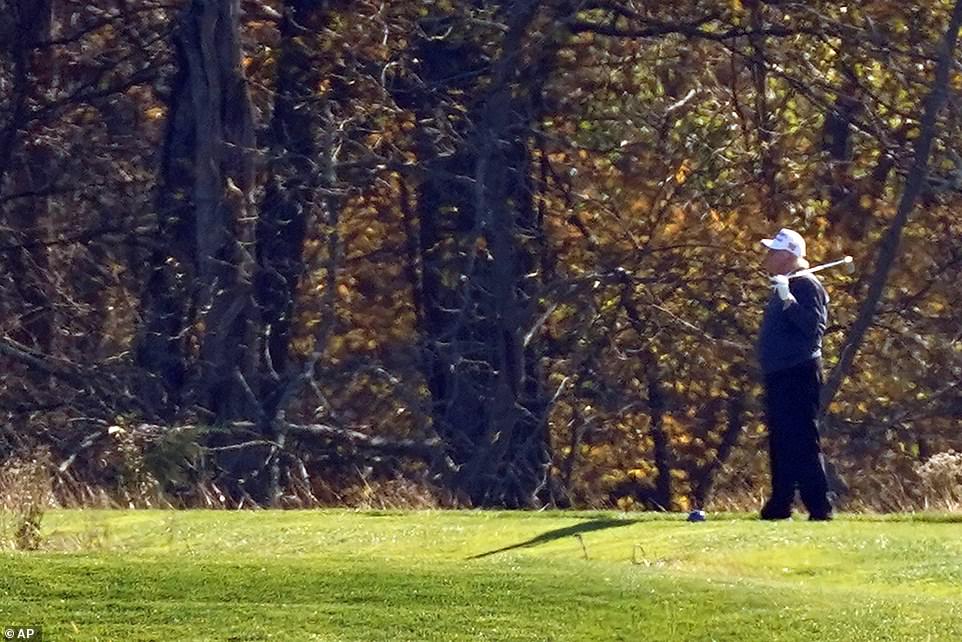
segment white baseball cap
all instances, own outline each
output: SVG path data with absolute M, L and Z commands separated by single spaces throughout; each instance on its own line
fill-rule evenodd
M 773 239 L 765 239 L 761 241 L 764 246 L 773 250 L 787 250 L 799 258 L 804 258 L 806 251 L 806 245 L 802 236 L 796 232 L 783 227 Z

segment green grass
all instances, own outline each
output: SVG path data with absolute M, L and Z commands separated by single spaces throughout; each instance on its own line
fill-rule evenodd
M 831 523 L 764 523 L 737 516 L 713 516 L 707 523 L 689 524 L 676 516 L 605 513 L 387 512 L 318 511 L 272 512 L 56 511 L 45 517 L 46 546 L 41 552 L 0 554 L 0 625 L 42 623 L 46 640 L 420 640 L 962 640 L 962 521 L 948 517 L 843 518 Z

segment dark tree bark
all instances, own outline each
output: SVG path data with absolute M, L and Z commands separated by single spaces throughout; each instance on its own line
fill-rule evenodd
M 399 102 L 414 110 L 423 126 L 417 133 L 420 158 L 426 171 L 416 193 L 420 277 L 417 281 L 426 346 L 425 373 L 434 403 L 433 423 L 458 471 L 451 483 L 456 491 L 474 505 L 525 507 L 538 505 L 547 478 L 548 452 L 546 398 L 536 342 L 525 341 L 535 315 L 532 293 L 537 285 L 538 255 L 538 219 L 532 186 L 531 129 L 539 117 L 534 97 L 540 92 L 555 51 L 548 45 L 522 75 L 526 36 L 537 14 L 539 2 L 499 3 L 509 27 L 502 37 L 499 56 L 486 67 L 485 50 L 467 37 L 456 19 L 429 16 L 422 23 L 427 36 L 415 44 L 421 82 L 400 91 Z M 444 117 L 456 101 L 450 92 L 468 94 L 472 110 L 465 116 Z M 481 88 L 475 79 L 490 69 L 490 83 Z
M 270 131 L 271 162 L 269 176 L 257 226 L 257 277 L 255 283 L 255 297 L 261 313 L 264 334 L 259 371 L 262 404 L 259 431 L 269 441 L 282 447 L 288 440 L 283 417 L 287 403 L 313 373 L 314 367 L 333 327 L 339 240 L 337 234 L 339 203 L 331 194 L 336 182 L 331 146 L 329 104 L 317 96 L 318 88 L 332 73 L 332 63 L 322 45 L 323 33 L 330 25 L 332 11 L 344 3 L 333 0 L 287 0 L 280 28 L 280 57 L 278 63 L 277 91 Z M 327 286 L 325 292 L 328 316 L 316 338 L 315 353 L 299 366 L 290 362 L 291 327 L 297 301 L 297 289 L 305 269 L 303 251 L 308 227 L 328 230 Z M 279 457 L 272 457 L 265 487 L 262 494 L 265 501 L 276 504 L 284 471 Z
M 195 271 L 192 231 L 194 224 L 191 190 L 194 163 L 195 125 L 189 91 L 189 77 L 183 45 L 175 39 L 177 71 L 171 82 L 172 88 L 168 103 L 169 114 L 156 196 L 157 222 L 156 235 L 159 241 L 148 260 L 149 270 L 141 300 L 141 323 L 136 348 L 136 361 L 153 379 L 154 385 L 142 391 L 142 396 L 153 401 L 157 413 L 169 420 L 180 406 L 188 368 L 186 338 L 190 323 L 190 284 L 193 280 Z
M 193 0 L 184 10 L 176 36 L 178 74 L 175 79 L 159 197 L 159 231 L 167 246 L 153 257 L 154 268 L 144 296 L 144 322 L 138 349 L 139 361 L 160 380 L 175 403 L 189 386 L 190 399 L 208 412 L 210 421 L 221 423 L 253 412 L 247 389 L 254 384 L 257 317 L 252 295 L 254 236 L 248 205 L 253 182 L 252 150 L 255 144 L 252 109 L 241 65 L 237 0 Z M 200 327 L 198 362 L 190 369 L 184 345 L 188 327 Z
M 872 220 L 877 201 L 882 197 L 886 183 L 895 164 L 895 156 L 886 149 L 881 153 L 872 172 L 861 180 L 852 175 L 853 147 L 851 140 L 853 120 L 861 115 L 863 106 L 858 96 L 859 88 L 856 82 L 850 80 L 839 92 L 832 107 L 826 113 L 822 133 L 822 147 L 828 153 L 829 159 L 824 181 L 830 205 L 827 217 L 834 228 L 852 240 L 863 239 Z M 903 127 L 892 136 L 896 142 L 903 142 L 907 128 Z
M 261 379 L 272 379 L 272 373 L 284 374 L 287 368 L 291 325 L 297 287 L 304 271 L 302 252 L 308 221 L 316 216 L 318 179 L 317 150 L 320 122 L 317 89 L 323 79 L 324 71 L 309 36 L 320 32 L 328 23 L 328 2 L 315 0 L 288 0 L 280 29 L 281 40 L 278 64 L 277 92 L 270 132 L 272 154 L 267 185 L 257 227 L 257 248 L 258 276 L 256 282 L 256 298 L 262 312 L 267 341 Z
M 738 438 L 743 431 L 744 421 L 745 402 L 743 394 L 739 393 L 729 398 L 727 406 L 727 420 L 720 445 L 715 456 L 701 472 L 694 493 L 694 507 L 703 508 L 709 500 L 718 474 L 727 461 L 737 442 Z
M 213 3 L 195 1 L 182 26 L 182 37 L 188 65 L 196 128 L 195 150 L 194 201 L 199 316 L 204 325 L 196 383 L 197 401 L 212 412 L 215 423 L 245 416 L 252 410 L 238 377 L 253 385 L 257 350 L 255 343 L 257 322 L 252 296 L 253 259 L 253 226 L 247 207 L 253 183 L 252 151 L 255 144 L 252 107 L 241 65 L 237 0 Z
M 52 20 L 52 0 L 12 0 L 7 7 L 6 26 L 12 37 L 4 48 L 11 59 L 13 71 L 13 89 L 10 101 L 10 117 L 0 130 L 0 195 L 7 185 L 16 185 L 17 191 L 41 193 L 51 182 L 50 168 L 54 155 L 47 145 L 39 140 L 29 140 L 24 136 L 30 123 L 31 103 L 51 80 L 42 62 L 33 51 L 35 44 L 50 39 Z M 3 254 L 6 273 L 16 275 L 13 282 L 22 302 L 19 326 L 11 337 L 46 354 L 50 352 L 54 338 L 55 316 L 51 299 L 48 250 L 42 243 L 48 199 L 39 196 L 7 202 L 0 213 L 21 247 Z
M 669 438 L 664 426 L 664 416 L 666 404 L 661 382 L 661 377 L 657 367 L 653 365 L 650 369 L 648 376 L 648 402 L 650 425 L 654 448 L 654 463 L 658 473 L 654 498 L 655 503 L 663 510 L 670 510 L 672 496 L 671 473 L 671 462 Z

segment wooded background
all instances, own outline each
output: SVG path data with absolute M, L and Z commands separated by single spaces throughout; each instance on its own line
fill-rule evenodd
M 916 468 L 935 454 L 962 447 L 962 223 L 960 219 L 962 78 L 953 48 L 959 10 L 952 2 L 864 2 L 521 0 L 0 0 L 0 461 L 43 460 L 62 500 L 92 501 L 97 494 L 132 503 L 292 505 L 346 503 L 392 487 L 445 505 L 646 507 L 748 506 L 765 492 L 767 463 L 753 341 L 769 291 L 757 242 L 787 225 L 807 236 L 812 263 L 852 254 L 860 270 L 853 276 L 825 273 L 832 314 L 825 342 L 826 366 L 839 386 L 826 408 L 824 440 L 842 505 L 893 510 L 924 505 L 927 497 Z M 941 52 L 946 85 L 940 93 L 936 70 Z

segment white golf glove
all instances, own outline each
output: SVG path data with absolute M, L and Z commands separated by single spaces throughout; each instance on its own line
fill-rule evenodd
M 783 303 L 787 305 L 790 302 L 794 300 L 794 298 L 789 289 L 789 278 L 785 275 L 776 275 L 769 278 L 773 288 Z

